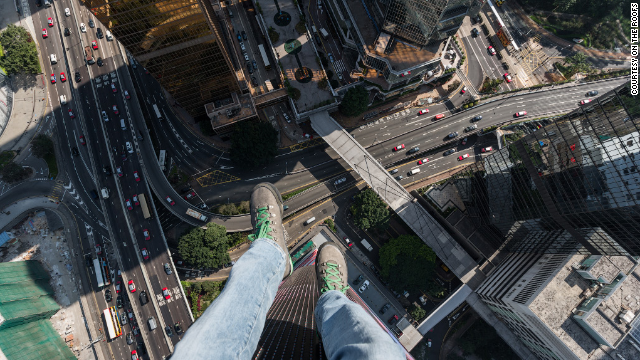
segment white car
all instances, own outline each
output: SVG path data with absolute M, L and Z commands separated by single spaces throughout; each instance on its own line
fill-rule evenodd
M 65 16 L 67 16 L 67 17 L 71 15 L 69 8 L 65 8 L 64 13 L 65 11 Z
M 132 152 L 133 154 L 133 148 L 131 143 L 130 142 L 126 142 L 126 146 L 127 152 L 131 154 Z
M 527 112 L 525 111 L 520 111 L 516 113 L 515 112 L 515 117 L 519 117 L 527 115 Z
M 85 33 L 87 32 L 86 25 L 83 23 L 81 23 L 80 26 L 81 32 Z
M 102 117 L 105 122 L 108 122 L 109 120 L 107 113 L 105 111 L 101 111 Z
M 487 148 L 482 148 L 481 151 L 483 153 L 490 152 L 492 151 L 492 147 L 485 147 Z
M 249 61 L 249 57 L 247 53 L 244 53 L 244 57 L 246 61 Z
M 246 48 L 243 42 L 240 42 L 241 51 L 242 49 L 243 51 L 247 49 Z
M 359 289 L 359 292 L 362 293 L 365 291 L 370 283 L 369 280 L 365 280 L 363 284 Z

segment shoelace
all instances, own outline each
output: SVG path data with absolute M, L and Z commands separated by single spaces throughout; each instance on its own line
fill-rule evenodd
M 269 234 L 272 230 L 270 227 L 271 221 L 269 220 L 270 214 L 266 205 L 265 207 L 261 207 L 257 209 L 257 226 L 256 224 L 257 233 L 248 235 L 248 239 L 251 241 L 261 238 L 267 238 L 273 240 L 273 237 Z
M 321 288 L 321 293 L 325 293 L 327 291 L 334 290 L 338 290 L 344 294 L 349 289 L 348 285 L 341 287 L 341 281 L 339 269 L 337 264 L 333 264 L 328 262 L 326 262 L 327 269 L 325 271 L 328 275 L 321 278 L 324 280 L 326 286 Z

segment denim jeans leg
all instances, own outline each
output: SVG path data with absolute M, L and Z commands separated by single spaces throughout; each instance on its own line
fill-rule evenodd
M 196 360 L 213 359 L 250 359 L 254 353 L 265 324 L 266 315 L 273 302 L 284 272 L 288 258 L 276 243 L 269 239 L 261 238 L 254 241 L 249 249 L 236 263 L 233 267 L 228 280 L 222 292 L 199 319 L 190 327 L 176 347 L 172 358 Z
M 318 330 L 322 339 L 325 352 L 328 360 L 343 359 L 353 359 L 382 360 L 406 359 L 405 352 L 401 345 L 397 344 L 361 306 L 348 299 L 345 295 L 338 291 L 333 290 L 320 295 L 315 312 Z

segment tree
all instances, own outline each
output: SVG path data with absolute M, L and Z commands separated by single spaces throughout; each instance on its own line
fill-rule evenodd
M 2 178 L 5 182 L 12 183 L 24 180 L 30 175 L 32 170 L 29 168 L 24 168 L 12 161 L 7 163 L 2 170 Z
M 230 261 L 228 253 L 228 240 L 225 227 L 214 223 L 209 223 L 206 230 L 198 227 L 193 229 L 179 238 L 178 251 L 182 258 L 188 263 L 197 268 L 208 268 L 212 269 L 217 268 Z
M 54 145 L 52 139 L 46 135 L 42 134 L 38 134 L 32 141 L 31 150 L 33 155 L 39 158 L 43 158 L 48 155 L 54 153 Z
M 278 135 L 276 131 L 270 123 L 261 121 L 246 121 L 237 124 L 232 136 L 232 143 L 230 156 L 232 161 L 241 167 L 250 168 L 255 168 L 263 166 L 271 162 L 276 156 L 278 151 L 277 147 Z
M 369 101 L 369 95 L 367 90 L 362 86 L 356 86 L 349 89 L 344 96 L 340 105 L 339 109 L 342 114 L 348 116 L 356 116 L 362 113 L 367 110 Z
M 418 321 L 422 319 L 425 315 L 426 317 L 426 311 L 420 307 L 414 305 L 410 312 L 410 313 L 414 320 Z
M 4 51 L 4 55 L 0 60 L 0 65 L 6 70 L 9 75 L 21 73 L 35 74 L 40 72 L 40 65 L 36 46 L 30 35 L 25 28 L 9 24 L 5 30 L 0 35 L 0 45 L 2 45 Z
M 354 223 L 361 229 L 366 230 L 371 228 L 384 229 L 388 224 L 390 218 L 390 214 L 387 206 L 373 190 L 369 189 L 365 189 L 355 197 L 355 201 L 350 210 L 354 217 Z
M 324 90 L 327 88 L 328 84 L 327 78 L 325 77 L 323 77 L 318 83 L 318 88 Z
M 381 274 L 384 279 L 389 282 L 394 289 L 398 291 L 406 290 L 412 293 L 417 293 L 422 290 L 427 290 L 433 287 L 433 284 L 437 285 L 433 279 L 436 275 L 435 270 L 435 264 L 436 256 L 433 250 L 430 248 L 416 236 L 412 235 L 402 235 L 397 238 L 392 239 L 381 247 L 379 254 L 379 261 L 381 268 Z
M 570 64 L 569 68 L 570 76 L 569 77 L 576 73 L 587 73 L 592 72 L 592 66 L 587 62 L 587 58 L 585 54 L 581 52 L 577 52 L 571 56 L 564 59 L 566 63 Z

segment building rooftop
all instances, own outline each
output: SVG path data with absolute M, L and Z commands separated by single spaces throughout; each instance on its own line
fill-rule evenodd
M 229 98 L 211 103 L 205 104 L 205 109 L 208 116 L 210 118 L 213 129 L 219 128 L 226 125 L 255 116 L 256 113 L 251 94 L 246 94 L 238 96 L 235 92 L 230 94 Z
M 567 262 L 533 301 L 529 307 L 568 348 L 581 359 L 598 359 L 609 354 L 612 358 L 617 352 L 626 359 L 637 358 L 638 352 L 625 339 L 631 328 L 619 318 L 628 309 L 635 315 L 640 311 L 640 273 L 633 259 L 623 256 L 603 256 L 591 269 L 590 273 L 597 278 L 612 280 L 621 272 L 626 273 L 631 272 L 608 297 L 599 296 L 599 291 L 606 289 L 606 285 L 595 292 L 591 281 L 587 280 L 573 268 L 587 258 L 583 255 L 575 255 Z M 602 345 L 594 338 L 598 336 L 613 346 Z M 592 336 L 586 332 L 593 331 Z

